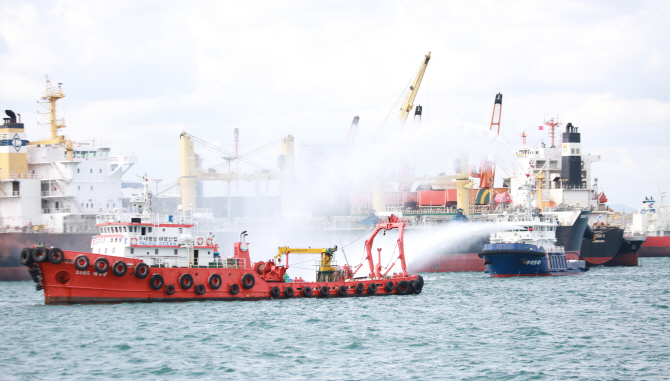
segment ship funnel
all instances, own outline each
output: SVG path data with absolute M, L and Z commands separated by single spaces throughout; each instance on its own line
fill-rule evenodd
M 6 115 L 9 116 L 10 120 L 10 124 L 16 124 L 17 120 L 16 118 L 16 114 L 11 110 L 5 110 Z
M 581 139 L 580 135 L 577 131 L 577 127 L 571 123 L 567 123 L 565 132 L 562 137 L 562 157 L 561 178 L 564 189 L 572 189 L 584 186 L 582 175 L 581 146 Z

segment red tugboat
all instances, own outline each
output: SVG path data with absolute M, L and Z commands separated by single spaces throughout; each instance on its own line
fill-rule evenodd
M 365 244 L 370 273 L 363 277 L 353 277 L 363 264 L 354 270 L 347 266 L 337 267 L 331 265 L 330 259 L 336 249 L 322 249 L 321 264 L 315 282 L 292 281 L 287 277 L 289 248 L 280 248 L 278 257 L 286 255 L 286 265 L 280 265 L 273 260 L 251 264 L 248 245 L 245 241 L 246 231 L 240 233 L 240 242 L 234 242 L 234 255 L 230 258 L 221 258 L 213 236 L 192 237 L 189 230 L 195 224 L 182 218 L 177 222 L 173 215 L 163 219 L 151 214 L 150 208 L 140 210 L 151 203 L 145 185 L 145 194 L 130 203 L 139 214 L 122 213 L 99 216 L 98 228 L 101 234 L 93 238 L 91 254 L 44 247 L 24 248 L 21 253 L 21 263 L 29 267 L 29 271 L 39 290 L 44 290 L 46 304 L 188 301 L 199 300 L 252 300 L 300 297 L 339 297 L 419 294 L 423 286 L 422 276 L 407 274 L 403 239 L 406 222 L 393 215 L 378 224 Z M 381 230 L 399 229 L 398 248 L 402 272 L 387 275 L 392 266 L 382 275 L 380 263 L 374 264 L 372 248 L 375 237 Z

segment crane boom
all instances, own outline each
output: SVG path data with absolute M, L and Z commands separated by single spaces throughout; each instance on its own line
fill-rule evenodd
M 495 180 L 495 162 L 484 159 L 482 162 L 480 172 L 480 189 L 492 188 Z M 496 132 L 498 136 L 500 132 L 500 124 L 502 108 L 502 94 L 498 93 L 495 97 L 494 105 L 490 127 L 490 131 L 493 131 L 495 125 L 497 128 Z
M 404 103 L 400 111 L 399 120 L 404 123 L 407 119 L 410 113 L 414 106 L 413 103 L 417 94 L 424 75 L 429 61 L 431 57 L 431 53 L 430 50 L 426 56 L 425 56 L 420 68 L 411 86 Z
M 317 274 L 317 281 L 334 281 L 336 268 L 332 264 L 332 258 L 337 250 L 337 244 L 332 248 L 302 248 L 280 247 L 278 249 L 278 254 L 274 257 L 280 261 L 283 255 L 286 255 L 286 268 L 288 268 L 288 254 L 321 254 L 321 262 Z

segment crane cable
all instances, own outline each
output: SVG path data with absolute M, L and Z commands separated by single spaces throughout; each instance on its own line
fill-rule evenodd
M 389 118 L 390 115 L 395 111 L 397 111 L 397 106 L 401 103 L 401 99 L 407 94 L 408 90 L 408 89 L 416 76 L 416 73 L 420 70 L 424 63 L 422 62 L 415 71 L 415 74 L 411 77 L 409 81 L 404 88 L 400 95 L 383 121 L 378 128 L 375 134 L 378 134 L 384 126 Z
M 346 245 L 342 246 L 343 248 L 348 246 L 354 243 L 367 235 L 372 229 L 370 229 L 366 231 L 363 235 Z
M 392 260 L 396 250 L 398 248 L 398 244 L 396 241 L 396 247 L 395 245 L 394 251 L 388 262 L 386 267 L 383 268 L 388 269 L 389 265 L 391 264 L 391 260 Z M 394 260 L 393 262 L 395 262 Z

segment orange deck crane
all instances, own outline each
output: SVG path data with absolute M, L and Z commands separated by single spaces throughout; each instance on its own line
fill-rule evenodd
M 480 175 L 480 188 L 484 189 L 493 187 L 495 176 L 495 162 L 484 159 L 481 164 Z M 494 127 L 497 127 L 496 132 L 498 136 L 500 132 L 500 125 L 502 106 L 502 94 L 498 93 L 495 97 L 494 105 L 490 127 L 490 131 L 493 131 Z

